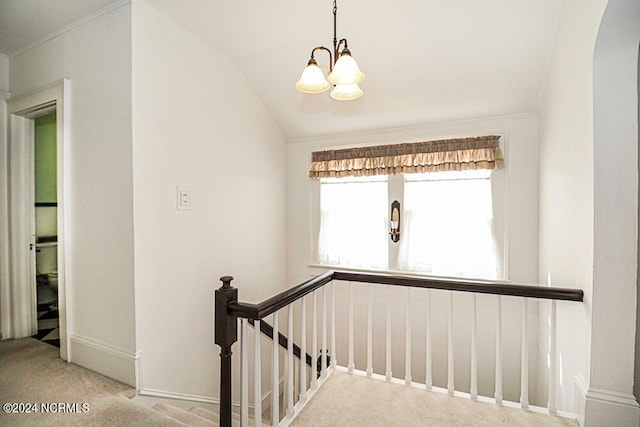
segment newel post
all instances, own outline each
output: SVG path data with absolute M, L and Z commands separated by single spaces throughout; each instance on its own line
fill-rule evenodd
M 221 347 L 220 357 L 221 361 L 220 370 L 220 427 L 231 427 L 232 423 L 232 354 L 231 347 L 237 340 L 237 316 L 228 313 L 228 306 L 230 302 L 238 301 L 238 290 L 230 285 L 234 277 L 228 276 L 224 276 L 219 279 L 223 282 L 223 286 L 215 291 L 215 343 Z

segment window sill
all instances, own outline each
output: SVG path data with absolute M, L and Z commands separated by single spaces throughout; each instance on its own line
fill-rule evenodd
M 399 275 L 403 276 L 427 278 L 437 279 L 460 280 L 464 281 L 465 280 L 473 281 L 475 280 L 495 283 L 508 284 L 512 284 L 511 280 L 505 279 L 489 279 L 473 277 L 459 276 L 439 276 L 427 273 L 387 269 L 369 269 L 365 268 L 349 267 L 337 265 L 313 264 L 308 264 L 308 268 L 321 269 L 325 271 L 330 270 L 340 270 L 344 271 L 368 273 L 379 274 Z

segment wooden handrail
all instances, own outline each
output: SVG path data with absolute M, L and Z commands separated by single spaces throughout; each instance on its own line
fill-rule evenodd
M 334 271 L 328 271 L 292 288 L 286 290 L 257 304 L 244 303 L 236 301 L 229 303 L 228 308 L 229 314 L 234 314 L 240 317 L 256 320 L 260 320 L 321 287 L 333 280 Z
M 376 274 L 335 271 L 333 275 L 333 280 L 341 280 L 355 282 L 360 282 L 424 288 L 498 295 L 544 299 L 575 301 L 582 302 L 584 295 L 583 290 L 579 289 L 550 287 L 531 285 L 510 284 L 479 280 L 467 280 L 440 278 L 425 278 Z
M 365 273 L 358 273 L 342 271 L 328 271 L 310 280 L 282 292 L 257 304 L 253 304 L 234 301 L 229 303 L 228 310 L 230 314 L 254 320 L 260 320 L 334 280 L 338 280 L 410 287 L 456 291 L 520 297 L 573 301 L 583 302 L 584 292 L 580 289 L 550 287 L 531 285 L 510 284 L 488 281 L 467 279 L 427 278 L 396 275 Z

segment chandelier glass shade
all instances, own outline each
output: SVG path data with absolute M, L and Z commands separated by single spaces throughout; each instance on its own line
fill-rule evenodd
M 360 70 L 356 62 L 352 57 L 348 49 L 344 49 L 328 77 L 328 81 L 336 85 L 347 85 L 361 83 L 364 79 L 365 75 Z
M 315 60 L 310 60 L 307 66 L 304 70 L 299 80 L 295 85 L 298 90 L 304 93 L 320 93 L 326 91 L 331 85 L 324 76 L 323 72 L 318 66 Z
M 364 80 L 365 76 L 358 66 L 347 46 L 347 39 L 338 40 L 336 33 L 337 9 L 336 0 L 333 1 L 334 28 L 333 51 L 323 46 L 316 47 L 312 50 L 311 55 L 306 67 L 303 71 L 301 77 L 295 85 L 296 89 L 304 93 L 320 93 L 326 91 L 333 83 L 334 87 L 331 93 L 332 98 L 338 100 L 351 100 L 359 98 L 364 93 L 357 84 Z M 314 58 L 315 53 L 318 51 L 326 51 L 329 55 L 329 71 L 327 79 Z
M 344 85 L 340 84 L 335 86 L 330 95 L 333 99 L 340 100 L 351 100 L 359 98 L 363 93 L 362 89 L 360 89 L 358 85 L 354 83 L 355 84 L 346 84 Z

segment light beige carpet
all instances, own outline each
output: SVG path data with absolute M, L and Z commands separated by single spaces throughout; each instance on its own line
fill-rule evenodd
M 78 403 L 77 413 L 44 413 L 40 410 L 36 413 L 6 413 L 0 407 L 0 426 L 185 426 L 175 420 L 130 400 L 135 393 L 133 388 L 73 364 L 68 364 L 59 358 L 59 349 L 31 338 L 24 339 L 0 341 L 0 404 L 13 403 L 28 403 L 49 404 L 56 403 L 71 404 Z M 86 413 L 82 411 L 82 403 L 88 404 Z
M 291 424 L 291 426 L 319 427 L 324 426 L 422 426 L 444 427 L 459 426 L 555 426 L 578 427 L 577 422 L 573 420 L 493 405 L 450 396 L 406 386 L 336 371 L 330 377 Z

